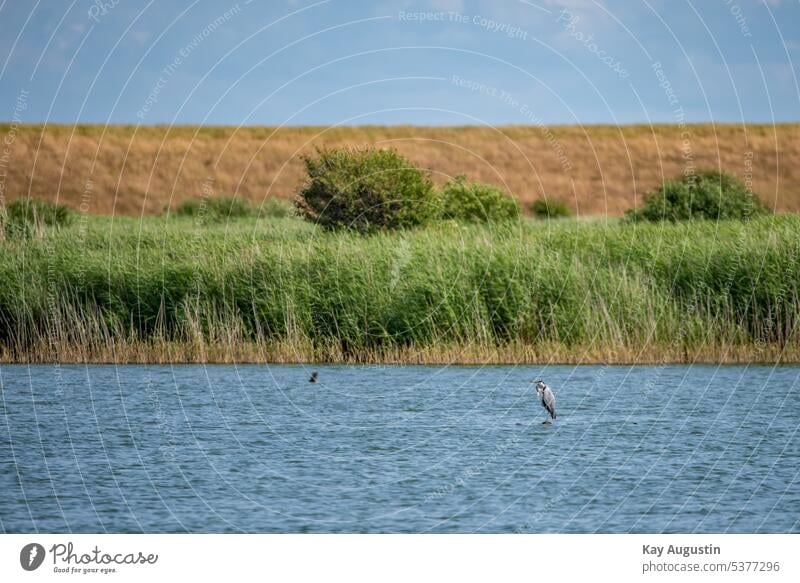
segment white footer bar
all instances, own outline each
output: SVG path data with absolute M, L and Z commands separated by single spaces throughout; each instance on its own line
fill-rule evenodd
M 800 537 L 793 535 L 152 535 L 9 535 L 0 535 L 0 581 L 181 581 L 193 576 L 201 580 L 352 581 L 533 581 L 549 577 L 561 580 L 666 581 L 800 581 Z

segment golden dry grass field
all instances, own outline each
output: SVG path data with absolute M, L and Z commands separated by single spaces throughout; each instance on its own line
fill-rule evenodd
M 371 145 L 393 147 L 430 171 L 437 183 L 459 174 L 504 187 L 524 203 L 545 197 L 564 201 L 581 216 L 619 215 L 639 202 L 642 195 L 666 178 L 679 176 L 689 168 L 720 168 L 744 178 L 767 205 L 779 211 L 800 211 L 800 124 L 765 125 L 605 126 L 414 127 L 410 126 L 312 127 L 171 127 L 28 125 L 14 126 L 4 124 L 0 126 L 0 197 L 6 201 L 29 195 L 69 205 L 91 213 L 135 215 L 160 213 L 166 205 L 204 194 L 236 194 L 257 203 L 269 196 L 291 198 L 302 180 L 303 170 L 299 156 L 318 147 Z

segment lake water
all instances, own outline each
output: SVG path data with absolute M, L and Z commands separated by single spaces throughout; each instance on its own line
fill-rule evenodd
M 5 532 L 778 532 L 800 532 L 800 367 L 670 366 L 318 367 L 320 383 L 310 385 L 308 366 L 5 366 L 0 366 L 0 529 Z M 542 376 L 557 393 L 558 420 L 551 426 L 543 426 L 544 414 L 530 380 Z

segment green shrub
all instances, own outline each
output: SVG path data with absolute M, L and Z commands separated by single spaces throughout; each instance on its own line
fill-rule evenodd
M 252 209 L 247 201 L 243 199 L 234 197 L 219 197 L 217 198 L 197 198 L 189 199 L 179 204 L 174 211 L 177 216 L 192 217 L 202 221 L 221 221 L 252 216 L 254 214 Z
M 442 218 L 470 222 L 496 222 L 517 219 L 520 215 L 520 208 L 518 202 L 499 188 L 490 185 L 477 182 L 469 182 L 461 175 L 446 183 L 442 190 Z
M 531 212 L 535 217 L 544 219 L 570 217 L 572 216 L 572 212 L 569 206 L 565 203 L 561 201 L 550 199 L 538 199 L 531 204 L 530 209 Z
M 59 227 L 68 225 L 71 219 L 71 213 L 66 206 L 39 200 L 25 198 L 16 200 L 8 204 L 4 209 L 0 209 L 0 226 L 8 237 L 20 236 L 27 237 L 46 227 Z
M 409 228 L 428 222 L 438 214 L 438 197 L 429 176 L 394 150 L 360 149 L 332 149 L 318 151 L 316 155 L 303 158 L 308 176 L 298 193 L 296 205 L 301 216 L 326 228 L 333 229 L 343 228 L 365 233 L 381 230 Z
M 660 187 L 646 195 L 642 209 L 632 209 L 626 212 L 627 219 L 633 221 L 646 220 L 654 222 L 662 221 L 709 220 L 735 219 L 745 220 L 768 211 L 755 194 L 751 192 L 741 180 L 727 173 L 715 171 L 705 171 L 686 176 L 679 180 L 668 180 Z

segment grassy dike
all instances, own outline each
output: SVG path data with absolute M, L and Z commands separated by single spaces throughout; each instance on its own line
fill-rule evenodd
M 766 204 L 780 212 L 800 212 L 800 124 L 720 124 L 600 126 L 422 126 L 245 127 L 179 126 L 16 124 L 0 123 L 0 143 L 7 138 L 8 157 L 4 178 L 6 202 L 28 195 L 98 214 L 134 216 L 160 214 L 165 206 L 204 195 L 211 186 L 216 194 L 234 194 L 259 205 L 266 195 L 289 199 L 306 176 L 300 154 L 313 154 L 316 149 L 371 146 L 396 148 L 418 166 L 430 170 L 438 185 L 459 174 L 506 189 L 526 206 L 541 198 L 564 203 L 579 215 L 618 215 L 641 202 L 641 195 L 661 185 L 665 178 L 683 175 L 689 163 L 695 168 L 723 169 L 748 182 Z
M 410 232 L 369 236 L 326 232 L 295 218 L 249 220 L 203 225 L 190 218 L 151 217 L 143 219 L 80 216 L 68 227 L 35 236 L 0 240 L 0 362 L 296 362 L 301 361 L 425 363 L 544 362 L 800 362 L 797 319 L 800 309 L 800 216 L 774 216 L 743 223 L 635 224 L 575 221 L 524 222 L 501 226 L 466 226 L 448 222 Z

